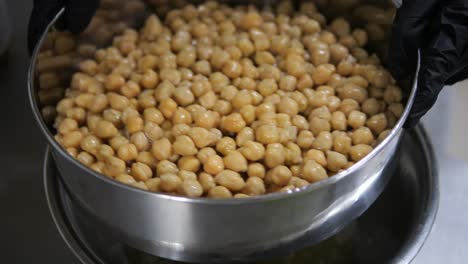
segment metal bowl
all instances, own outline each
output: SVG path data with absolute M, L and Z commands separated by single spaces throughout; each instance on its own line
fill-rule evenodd
M 378 263 L 401 264 L 409 263 L 416 256 L 430 232 L 433 223 L 438 209 L 439 191 L 437 169 L 432 150 L 427 136 L 422 128 L 419 127 L 403 136 L 403 147 L 398 163 L 396 172 L 382 194 L 370 208 L 360 217 L 351 223 L 338 233 L 330 238 L 312 247 L 307 248 L 290 255 L 260 262 L 264 264 L 299 264 L 303 263 L 350 264 L 370 264 Z M 63 186 L 48 149 L 45 156 L 44 165 L 44 181 L 46 196 L 51 214 L 62 237 L 78 259 L 84 264 L 104 263 L 123 264 L 175 264 L 176 262 L 161 259 L 136 250 L 123 243 L 116 234 L 73 200 Z
M 34 115 L 49 144 L 54 159 L 65 187 L 79 204 L 117 234 L 120 240 L 137 249 L 162 257 L 176 260 L 196 262 L 201 261 L 205 263 L 230 260 L 243 261 L 291 251 L 318 242 L 331 236 L 364 212 L 377 198 L 394 172 L 396 165 L 395 154 L 402 136 L 402 126 L 409 112 L 415 93 L 416 83 L 404 88 L 409 92 L 405 111 L 388 137 L 367 156 L 350 168 L 318 183 L 286 193 L 278 193 L 245 199 L 221 200 L 200 198 L 196 199 L 172 196 L 160 193 L 154 193 L 134 188 L 114 181 L 84 166 L 67 153 L 54 139 L 51 127 L 47 125 L 41 113 L 39 100 L 41 93 L 36 74 L 44 69 L 45 65 L 37 65 L 38 55 L 47 41 L 46 36 L 53 33 L 55 24 L 62 14 L 63 9 L 50 24 L 33 54 L 28 78 L 30 101 Z M 66 59 L 58 55 L 52 66 L 59 67 L 64 74 L 75 65 L 71 58 Z M 129 11 L 117 5 L 113 15 Z M 121 16 L 128 18 L 128 13 Z

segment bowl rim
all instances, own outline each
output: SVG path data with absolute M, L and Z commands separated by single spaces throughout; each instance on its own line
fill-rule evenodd
M 410 93 L 403 113 L 387 137 L 374 148 L 370 153 L 347 169 L 340 172 L 328 178 L 306 186 L 287 191 L 267 194 L 240 199 L 221 199 L 201 197 L 193 198 L 171 195 L 157 192 L 153 192 L 124 184 L 95 171 L 81 163 L 65 151 L 61 145 L 57 142 L 43 119 L 37 100 L 35 85 L 35 72 L 39 53 L 46 36 L 53 29 L 55 24 L 65 12 L 65 8 L 61 8 L 58 12 L 47 26 L 40 38 L 33 51 L 28 69 L 27 81 L 29 102 L 35 119 L 53 152 L 59 153 L 66 160 L 97 179 L 111 185 L 116 188 L 120 188 L 130 192 L 135 192 L 144 195 L 148 195 L 160 199 L 176 201 L 184 203 L 199 203 L 215 205 L 233 205 L 255 203 L 292 198 L 296 196 L 300 196 L 336 184 L 340 181 L 364 166 L 367 161 L 371 160 L 397 137 L 398 137 L 408 116 L 413 103 L 417 88 L 417 83 L 420 64 L 419 53 L 418 54 L 417 68 L 414 76 Z

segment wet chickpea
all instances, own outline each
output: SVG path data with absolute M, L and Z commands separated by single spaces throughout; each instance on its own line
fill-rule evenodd
M 157 192 L 161 191 L 160 184 L 161 186 L 161 179 L 159 178 L 150 178 L 144 182 L 146 186 L 148 189 L 149 190 L 153 192 Z
M 136 133 L 143 130 L 144 126 L 144 122 L 142 118 L 138 116 L 131 116 L 127 119 L 126 124 L 126 128 L 129 133 Z
M 274 143 L 272 144 L 268 144 L 266 149 L 265 152 L 264 161 L 266 166 L 270 168 L 272 168 L 285 163 L 285 151 L 283 145 L 278 143 Z
M 322 166 L 313 160 L 308 160 L 304 165 L 301 177 L 311 183 L 312 183 L 328 178 L 326 171 Z
M 245 121 L 243 119 L 241 114 L 237 113 L 233 113 L 221 119 L 221 126 L 225 131 L 230 132 L 237 133 L 241 131 L 246 125 Z
M 351 147 L 350 150 L 349 154 L 352 160 L 356 162 L 362 159 L 363 158 L 372 151 L 373 148 L 371 146 L 364 144 L 359 144 Z
M 138 151 L 135 145 L 133 144 L 124 144 L 120 146 L 117 151 L 117 156 L 121 159 L 125 161 L 130 161 L 136 159 L 138 155 Z
M 327 151 L 327 168 L 328 170 L 333 172 L 337 172 L 344 168 L 347 164 L 348 161 L 346 156 L 341 153 L 333 151 Z
M 339 108 L 339 110 L 345 114 L 347 117 L 352 111 L 359 110 L 360 110 L 360 106 L 358 102 L 357 101 L 353 99 L 348 98 L 343 100 Z
M 140 162 L 135 162 L 137 163 L 133 163 L 131 169 L 131 174 L 136 180 L 141 181 L 145 181 L 152 177 L 153 173 L 151 169 L 148 165 L 145 164 Z
M 92 135 L 87 135 L 81 140 L 80 145 L 81 149 L 85 151 L 94 155 L 96 154 L 97 148 L 101 143 L 99 139 L 96 137 Z
M 333 140 L 333 150 L 340 153 L 345 154 L 345 155 L 349 153 L 349 151 L 352 145 L 352 139 L 345 134 L 344 134 L 336 136 Z
M 360 127 L 353 132 L 351 137 L 354 145 L 360 144 L 364 144 L 371 145 L 374 140 L 374 137 L 371 130 L 367 127 Z
M 122 160 L 116 157 L 111 156 L 107 156 L 104 160 L 104 164 L 103 173 L 109 176 L 115 177 L 116 176 L 125 172 L 126 168 L 125 162 Z
M 369 98 L 363 102 L 361 108 L 363 112 L 369 116 L 371 116 L 377 114 L 379 111 L 380 106 L 379 105 L 378 101 L 374 98 Z
M 168 192 L 173 192 L 177 190 L 182 183 L 182 181 L 176 174 L 170 173 L 166 173 L 161 175 L 160 176 L 161 181 L 159 186 L 161 190 Z
M 232 194 L 229 190 L 229 189 L 223 186 L 218 186 L 211 188 L 208 193 L 208 197 L 213 198 L 221 199 L 230 198 L 232 197 Z
M 159 125 L 164 121 L 164 117 L 162 113 L 158 109 L 154 108 L 146 108 L 143 113 L 144 120 L 147 122 L 151 122 L 155 123 Z
M 215 155 L 208 157 L 204 163 L 203 168 L 206 172 L 212 175 L 215 175 L 220 172 L 224 169 L 224 163 L 222 158 L 218 155 Z
M 136 182 L 135 178 L 130 175 L 122 173 L 122 174 L 117 175 L 115 178 L 116 181 L 126 184 L 131 184 L 136 183 Z
M 288 97 L 283 97 L 280 102 L 278 106 L 278 112 L 288 114 L 288 115 L 293 116 L 297 115 L 299 111 L 297 102 L 293 99 Z
M 215 178 L 215 182 L 220 185 L 225 187 L 231 191 L 235 191 L 233 192 L 239 191 L 243 189 L 245 185 L 245 182 L 240 175 L 240 174 L 234 171 L 230 170 L 223 170 L 217 174 Z
M 232 151 L 234 151 L 236 148 L 236 143 L 234 139 L 230 137 L 223 137 L 217 142 L 216 146 L 216 150 L 220 153 L 226 156 L 227 155 Z
M 179 170 L 176 164 L 168 160 L 163 160 L 158 163 L 156 167 L 156 173 L 157 175 L 161 175 L 166 173 L 170 173 L 177 174 Z
M 366 122 L 367 119 L 366 114 L 359 111 L 354 110 L 350 112 L 348 116 L 348 125 L 356 129 L 364 126 Z
M 387 118 L 385 114 L 381 113 L 381 114 L 374 115 L 369 118 L 366 123 L 366 125 L 374 134 L 378 134 L 385 130 L 387 127 Z
M 216 155 L 216 151 L 213 148 L 209 147 L 205 147 L 207 148 L 203 148 L 197 153 L 197 157 L 202 164 L 203 164 L 207 161 L 209 157 Z
M 83 164 L 87 166 L 91 166 L 94 162 L 95 161 L 94 157 L 90 154 L 86 152 L 80 152 L 77 156 L 76 154 L 76 159 L 79 161 Z
M 398 118 L 402 116 L 404 110 L 404 106 L 400 103 L 392 103 L 388 106 L 388 110 L 393 113 L 394 116 Z
M 243 172 L 247 171 L 247 161 L 246 159 L 240 152 L 236 151 L 230 151 L 223 159 L 224 165 L 226 169 L 229 169 L 238 172 Z
M 327 178 L 348 168 L 361 159 L 389 134 L 404 110 L 403 95 L 377 56 L 364 48 L 370 42 L 382 40 L 393 11 L 371 12 L 364 29 L 354 28 L 344 17 L 333 18 L 329 24 L 314 3 L 301 3 L 298 9 L 289 1 L 279 3 L 275 9 L 269 10 L 256 7 L 230 7 L 224 4 L 210 1 L 197 6 L 190 4 L 172 9 L 167 5 L 159 7 L 158 13 L 166 14 L 162 21 L 155 15 L 149 16 L 140 30 L 125 28 L 123 22 L 116 26 L 112 46 L 99 49 L 63 34 L 51 45 L 52 50 L 41 54 L 41 59 L 49 60 L 54 52 L 77 60 L 77 71 L 69 75 L 58 70 L 64 61 L 41 65 L 38 81 L 41 88 L 40 95 L 44 116 L 56 129 L 55 139 L 77 160 L 96 171 L 125 184 L 146 190 L 190 197 L 242 198 L 274 192 L 287 192 Z M 110 37 L 112 32 L 107 32 L 102 38 Z
M 156 72 L 155 72 L 151 69 L 147 69 L 143 74 L 140 82 L 141 86 L 147 89 L 153 89 L 157 86 L 159 79 L 159 77 Z
M 326 151 L 331 149 L 333 141 L 332 138 L 331 133 L 327 131 L 321 131 L 315 139 L 313 143 L 312 142 L 312 147 L 318 150 Z
M 78 123 L 76 120 L 68 118 L 65 118 L 59 125 L 57 129 L 57 131 L 61 134 L 66 134 L 70 132 L 78 129 Z
M 169 159 L 169 158 L 172 154 L 172 145 L 170 141 L 166 138 L 164 138 L 153 142 L 151 151 L 154 156 L 157 160 L 164 160 Z

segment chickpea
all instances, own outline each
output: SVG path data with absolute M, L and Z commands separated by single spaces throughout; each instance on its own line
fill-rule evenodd
M 392 103 L 388 105 L 388 110 L 393 113 L 393 114 L 396 118 L 400 118 L 402 115 L 404 111 L 404 108 L 402 104 L 400 103 Z
M 328 96 L 327 92 L 323 91 L 317 91 L 312 94 L 311 95 L 311 99 L 310 97 L 309 102 L 312 107 L 316 107 L 325 106 L 328 104 Z
M 281 165 L 272 169 L 271 172 L 270 176 L 273 183 L 279 186 L 286 186 L 289 182 L 291 180 L 292 174 L 288 167 Z
M 199 161 L 203 164 L 208 160 L 208 158 L 214 155 L 216 155 L 216 151 L 212 148 L 208 147 L 204 148 L 203 148 L 197 153 L 197 157 Z
M 343 100 L 339 108 L 339 110 L 345 114 L 347 117 L 352 111 L 356 110 L 360 110 L 360 108 L 359 104 L 356 100 L 348 98 Z
M 315 139 L 312 144 L 312 147 L 318 150 L 326 151 L 331 149 L 333 142 L 332 137 L 330 132 L 326 131 L 321 131 Z
M 87 166 L 89 166 L 94 163 L 95 160 L 93 156 L 90 154 L 86 152 L 80 152 L 77 156 L 76 154 L 76 159 L 82 163 L 83 164 Z
M 350 150 L 349 154 L 352 160 L 355 162 L 359 161 L 372 151 L 373 148 L 371 146 L 364 144 L 359 144 L 351 147 Z
M 210 91 L 199 97 L 199 99 L 198 100 L 201 106 L 205 107 L 207 109 L 211 109 L 215 105 L 217 98 L 216 94 L 212 91 Z
M 236 133 L 240 132 L 246 125 L 245 121 L 243 119 L 241 114 L 237 113 L 233 113 L 221 119 L 221 127 L 226 131 Z
M 385 90 L 383 95 L 385 102 L 389 104 L 394 102 L 397 103 L 401 102 L 402 98 L 402 94 L 401 90 L 397 87 L 393 85 L 389 85 Z
M 156 163 L 155 157 L 153 156 L 151 152 L 145 151 L 141 151 L 143 152 L 139 152 L 137 157 L 135 161 L 143 163 L 153 168 Z
M 163 100 L 160 104 L 159 109 L 163 114 L 165 118 L 172 118 L 172 117 L 175 112 L 177 108 L 177 103 L 173 100 L 170 98 Z
M 225 187 L 231 191 L 239 191 L 243 189 L 245 185 L 245 182 L 240 175 L 240 174 L 234 171 L 230 170 L 223 170 L 217 174 L 215 178 L 215 182 L 220 185 Z
M 131 184 L 136 183 L 136 180 L 130 175 L 126 174 L 122 173 L 124 174 L 120 174 L 115 177 L 116 180 L 122 183 L 127 184 Z
M 352 139 L 346 135 L 340 135 L 336 137 L 335 137 L 333 141 L 333 147 L 334 151 L 347 155 L 349 152 L 352 144 Z
M 151 178 L 145 181 L 146 188 L 147 187 L 149 191 L 157 192 L 161 191 L 161 179 L 159 178 Z
M 158 163 L 156 167 L 156 171 L 157 175 L 162 175 L 166 173 L 170 173 L 177 174 L 179 170 L 176 164 L 168 160 L 163 160 Z
M 190 197 L 198 197 L 202 196 L 203 192 L 203 188 L 201 184 L 195 179 L 196 180 L 187 180 L 183 181 L 181 185 L 179 185 L 179 192 L 185 196 Z
M 144 72 L 140 81 L 140 85 L 145 88 L 148 89 L 153 89 L 157 86 L 159 81 L 159 77 L 158 74 L 151 69 L 146 69 Z
M 189 87 L 180 87 L 174 90 L 174 98 L 179 105 L 185 106 L 190 104 L 194 102 L 195 100 L 195 98 L 192 92 Z
M 166 138 L 161 139 L 153 142 L 151 151 L 155 158 L 159 160 L 165 160 L 169 158 L 172 154 L 172 145 L 170 141 Z
M 234 151 L 236 148 L 236 143 L 234 139 L 230 137 L 223 137 L 217 142 L 216 146 L 216 150 L 222 154 L 226 156 L 227 155 L 232 151 Z
M 251 124 L 255 119 L 255 107 L 251 105 L 245 105 L 244 107 L 243 105 L 239 111 L 239 112 L 246 123 L 247 124 Z
M 135 162 L 137 163 L 133 163 L 131 167 L 131 174 L 136 180 L 141 181 L 145 181 L 152 177 L 153 173 L 151 169 L 148 165 L 145 164 L 140 162 Z
M 265 144 L 269 144 L 274 143 L 279 141 L 279 133 L 278 128 L 274 125 L 263 125 L 259 127 L 258 127 L 255 132 L 255 138 L 261 143 Z
M 107 156 L 104 161 L 105 165 L 103 169 L 103 173 L 109 176 L 114 177 L 125 172 L 126 168 L 125 162 L 122 160 L 118 158 L 111 156 Z
M 98 121 L 94 130 L 93 131 L 95 135 L 103 139 L 114 137 L 116 134 L 117 136 L 118 131 L 117 129 L 111 122 L 103 120 L 99 120 L 101 121 Z
M 348 125 L 356 129 L 364 126 L 366 122 L 367 119 L 366 114 L 359 111 L 354 110 L 350 112 L 348 116 Z
M 341 99 L 345 99 L 348 98 L 353 99 L 360 103 L 363 103 L 368 97 L 368 93 L 366 89 L 356 85 L 352 83 L 348 83 L 341 87 L 338 91 L 338 95 Z
M 211 188 L 208 193 L 208 197 L 213 198 L 230 198 L 232 197 L 232 193 L 229 190 L 229 189 L 223 186 L 217 186 L 212 188 Z
M 342 60 L 342 61 L 338 63 L 337 68 L 337 73 L 338 73 L 343 76 L 348 76 L 352 74 L 353 70 L 353 63 L 348 60 Z
M 182 181 L 176 174 L 170 173 L 165 173 L 160 176 L 161 181 L 159 186 L 161 190 L 168 192 L 175 192 L 179 188 L 182 183 Z
M 309 127 L 311 131 L 312 131 L 314 135 L 318 135 L 322 132 L 325 131 L 329 131 L 331 130 L 331 126 L 329 121 L 328 120 L 317 117 L 313 117 L 310 121 L 309 123 Z
M 326 171 L 322 166 L 313 160 L 308 160 L 304 165 L 301 177 L 311 183 L 312 183 L 328 178 Z
M 243 155 L 240 152 L 236 151 L 230 151 L 223 159 L 225 167 L 225 168 L 238 172 L 243 172 L 247 171 L 247 161 Z
M 260 195 L 265 194 L 266 190 L 264 183 L 262 179 L 258 177 L 251 177 L 247 179 L 245 186 L 242 191 L 244 194 L 251 195 Z
M 224 170 L 224 163 L 222 158 L 218 155 L 215 155 L 208 157 L 204 163 L 203 170 L 212 175 L 215 175 Z
M 272 144 L 268 144 L 266 149 L 265 152 L 264 161 L 266 166 L 270 168 L 276 167 L 276 166 L 284 164 L 285 160 L 285 151 L 283 145 L 278 143 L 274 143 Z
M 164 117 L 162 113 L 157 109 L 152 107 L 153 108 L 146 108 L 143 113 L 144 120 L 147 122 L 151 122 L 155 123 L 159 125 L 164 121 Z
M 367 120 L 366 125 L 373 133 L 378 134 L 385 130 L 386 129 L 388 124 L 386 115 L 382 113 L 381 114 L 377 114 L 372 116 Z
M 328 170 L 333 172 L 337 172 L 344 168 L 347 164 L 348 161 L 346 156 L 338 152 L 332 151 L 327 151 L 327 168 Z
M 194 156 L 184 156 L 180 158 L 178 162 L 178 167 L 182 170 L 192 172 L 196 172 L 199 170 L 200 166 L 200 161 Z
M 361 108 L 363 112 L 369 116 L 371 116 L 377 114 L 379 111 L 379 105 L 378 101 L 374 98 L 369 98 L 363 102 Z
M 100 140 L 96 137 L 92 135 L 87 135 L 81 140 L 80 145 L 81 149 L 85 151 L 94 155 L 96 155 L 97 147 L 101 144 Z
M 76 120 L 68 118 L 66 118 L 60 123 L 57 129 L 57 131 L 61 134 L 66 134 L 73 131 L 78 129 L 78 123 Z
M 288 97 L 283 97 L 278 105 L 278 112 L 288 114 L 289 116 L 293 116 L 297 115 L 299 111 L 299 107 L 297 102 L 293 99 Z
M 363 127 L 356 129 L 353 133 L 351 139 L 352 137 L 353 143 L 354 145 L 361 144 L 366 144 L 371 145 L 374 140 L 373 134 L 372 134 L 371 130 L 367 127 Z
M 140 131 L 143 131 L 144 126 L 144 122 L 142 118 L 138 116 L 131 116 L 127 118 L 126 123 L 126 128 L 129 133 L 136 133 Z
M 120 146 L 117 151 L 117 156 L 121 159 L 125 161 L 129 161 L 134 160 L 136 159 L 138 155 L 138 151 L 135 145 L 133 144 L 124 144 Z
M 191 155 L 195 155 L 198 151 L 192 139 L 188 136 L 184 135 L 179 135 L 181 136 L 177 136 L 172 146 L 174 153 L 180 155 L 184 156 Z
M 250 105 L 253 103 L 253 99 L 250 92 L 246 90 L 241 90 L 243 91 L 240 91 L 235 95 L 231 101 L 233 108 L 238 109 L 239 109 L 246 105 Z

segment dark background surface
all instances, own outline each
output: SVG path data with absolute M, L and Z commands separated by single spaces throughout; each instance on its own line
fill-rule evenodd
M 63 242 L 57 231 L 49 214 L 43 190 L 42 175 L 42 164 L 45 147 L 45 142 L 33 119 L 28 101 L 26 81 L 29 59 L 26 47 L 26 33 L 28 17 L 32 6 L 32 1 L 16 0 L 6 0 L 13 33 L 12 41 L 8 52 L 0 57 L 0 111 L 2 118 L 0 134 L 0 156 L 2 172 L 0 176 L 0 207 L 2 212 L 0 216 L 0 250 L 1 258 L 0 263 L 77 263 L 72 254 Z

